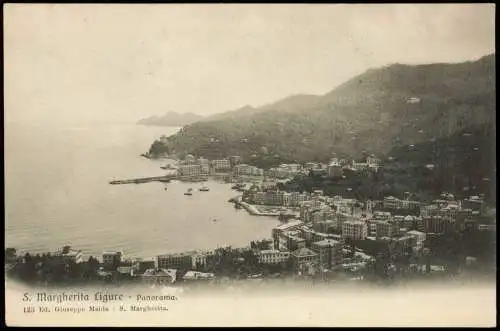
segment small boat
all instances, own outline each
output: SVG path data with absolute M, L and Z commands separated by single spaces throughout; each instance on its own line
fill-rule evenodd
M 200 187 L 199 190 L 200 191 L 209 191 L 209 188 L 206 186 L 204 185 Z
M 192 188 L 189 188 L 184 194 L 184 195 L 188 195 L 191 196 L 192 194 Z

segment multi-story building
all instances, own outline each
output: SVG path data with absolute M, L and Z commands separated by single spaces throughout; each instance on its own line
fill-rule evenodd
M 388 196 L 390 197 L 385 197 L 383 201 L 383 207 L 389 209 L 407 209 L 405 210 L 417 209 L 420 207 L 421 203 L 417 201 L 406 199 L 399 199 L 392 196 Z
M 328 169 L 328 177 L 333 178 L 338 178 L 342 176 L 342 172 L 343 168 L 342 167 L 339 163 L 333 162 L 329 164 Z
M 384 237 L 392 237 L 398 235 L 399 233 L 400 228 L 397 222 L 393 220 L 383 221 L 385 220 L 374 221 L 375 225 L 375 237 L 379 238 Z
M 189 154 L 187 154 L 183 162 L 181 163 L 187 165 L 191 165 L 198 164 L 198 162 L 197 162 L 195 157 L 193 155 Z
M 191 254 L 179 253 L 175 253 L 173 254 L 159 255 L 154 258 L 155 264 L 155 268 L 159 269 L 180 268 L 192 268 L 192 259 Z
M 306 244 L 305 239 L 301 238 L 300 236 L 300 232 L 298 231 L 287 231 L 289 232 L 280 233 L 278 238 L 279 244 L 278 249 L 281 250 L 285 250 L 292 251 L 306 246 Z
M 180 175 L 183 176 L 200 176 L 202 173 L 202 166 L 198 164 L 192 164 L 190 165 L 180 165 L 178 169 Z
M 373 219 L 378 220 L 391 220 L 392 218 L 392 214 L 390 212 L 386 212 L 376 211 L 373 214 Z
M 198 162 L 201 167 L 201 173 L 204 174 L 209 174 L 210 170 L 210 162 L 208 159 L 200 157 L 198 160 Z
M 362 240 L 366 238 L 368 234 L 367 224 L 365 222 L 361 221 L 351 220 L 353 221 L 347 221 L 342 224 L 342 236 L 343 238 L 347 238 L 355 240 Z
M 414 240 L 414 247 L 416 251 L 420 251 L 423 249 L 426 238 L 426 234 L 423 232 L 418 231 L 414 230 L 411 230 L 407 232 L 406 235 L 411 236 Z
M 209 259 L 214 255 L 212 251 L 208 251 L 206 252 L 196 252 L 191 255 L 192 268 L 195 269 L 202 268 L 206 267 L 209 262 Z
M 315 265 L 319 263 L 319 255 L 310 249 L 306 248 L 302 248 L 292 252 L 290 255 L 295 270 L 301 270 L 304 266 L 309 265 Z
M 429 217 L 423 217 L 424 231 L 426 233 L 442 233 L 452 228 L 454 224 L 453 223 L 450 219 L 445 218 L 441 216 L 431 216 Z
M 258 191 L 259 192 L 255 192 L 253 196 L 253 203 L 256 204 L 262 205 L 265 204 L 266 198 L 266 192 Z
M 213 160 L 212 163 L 213 168 L 215 171 L 216 172 L 222 172 L 229 171 L 231 168 L 231 164 L 229 159 L 220 159 L 218 160 Z
M 343 256 L 342 251 L 343 246 L 342 242 L 330 239 L 324 239 L 326 240 L 319 241 L 312 244 L 312 250 L 319 254 L 319 262 L 322 266 L 326 268 L 330 268 L 337 265 L 342 264 L 343 260 Z
M 402 201 L 392 196 L 387 196 L 389 197 L 384 197 L 383 202 L 383 207 L 389 209 L 400 209 L 402 205 Z
M 342 229 L 342 225 L 346 222 L 352 221 L 355 220 L 353 215 L 343 212 L 339 212 L 335 214 L 334 219 L 336 219 L 337 230 L 338 229 Z
M 258 253 L 258 257 L 259 263 L 264 264 L 278 264 L 283 263 L 288 261 L 290 257 L 290 252 L 288 251 L 276 250 L 263 250 Z
M 103 252 L 102 257 L 103 265 L 107 267 L 116 267 L 120 264 L 121 260 L 122 253 L 120 252 Z
M 279 237 L 281 233 L 298 229 L 305 224 L 300 220 L 290 220 L 289 222 L 282 224 L 279 225 L 272 229 L 272 235 L 275 249 L 279 249 Z
M 236 176 L 263 176 L 264 172 L 263 170 L 254 166 L 245 164 L 238 164 L 233 167 L 233 171 Z
M 242 157 L 240 156 L 234 155 L 236 156 L 229 156 L 230 166 L 233 167 L 237 165 L 242 163 Z
M 406 235 L 404 236 L 400 236 L 395 238 L 391 238 L 389 244 L 391 249 L 394 254 L 401 256 L 409 255 L 412 253 L 412 249 L 414 246 L 415 239 L 411 236 L 410 235 Z
M 337 229 L 337 225 L 336 221 L 332 220 L 323 220 L 325 221 L 321 221 L 313 223 L 313 230 L 317 232 L 324 233 L 328 233 L 333 230 L 336 229 Z

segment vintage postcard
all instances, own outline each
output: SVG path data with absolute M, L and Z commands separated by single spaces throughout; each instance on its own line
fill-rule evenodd
M 496 103 L 494 4 L 24 4 L 4 3 L 5 271 L 5 324 L 13 326 L 496 326 Z

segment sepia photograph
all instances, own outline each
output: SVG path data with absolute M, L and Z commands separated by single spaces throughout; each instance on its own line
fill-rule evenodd
M 10 326 L 233 326 L 496 327 L 496 133 L 495 4 L 61 4 L 3 3 L 5 272 L 5 325 Z

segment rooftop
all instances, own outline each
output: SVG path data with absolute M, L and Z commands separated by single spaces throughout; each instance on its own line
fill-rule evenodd
M 290 252 L 286 251 L 271 249 L 273 250 L 262 250 L 258 253 L 261 254 L 266 254 L 283 253 L 288 253 Z
M 307 248 L 301 248 L 297 250 L 293 252 L 292 251 L 292 255 L 296 256 L 297 257 L 314 256 L 315 256 L 318 254 L 313 251 Z
M 425 233 L 420 231 L 414 230 L 410 230 L 412 231 L 408 231 L 407 234 L 421 235 L 425 235 Z
M 158 277 L 168 277 L 166 276 L 173 278 L 173 280 L 175 280 L 177 272 L 177 270 L 175 269 L 147 269 L 143 274 L 142 276 L 151 277 L 155 276 Z
M 305 224 L 300 220 L 291 220 L 290 222 L 282 224 L 274 228 L 280 230 L 285 230 L 292 227 L 297 226 L 301 226 L 299 225 Z
M 206 273 L 194 271 L 187 271 L 183 277 L 185 279 L 208 279 L 213 278 L 216 276 L 212 273 Z
M 326 239 L 319 241 L 315 243 L 314 244 L 314 245 L 326 247 L 333 246 L 340 244 L 341 244 L 341 242 L 337 240 L 331 239 Z

